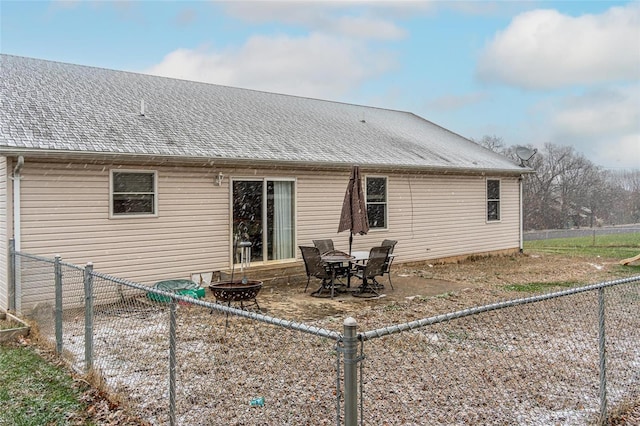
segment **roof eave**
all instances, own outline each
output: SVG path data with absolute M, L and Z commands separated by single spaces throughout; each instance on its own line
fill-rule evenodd
M 100 152 L 88 152 L 61 150 L 51 150 L 10 147 L 0 147 L 0 155 L 13 156 L 27 156 L 34 159 L 47 159 L 59 161 L 67 161 L 71 160 L 98 163 L 110 162 L 133 163 L 144 165 L 183 164 L 191 166 L 222 166 L 246 166 L 257 168 L 277 169 L 288 168 L 326 170 L 349 170 L 355 162 L 327 162 L 319 161 L 313 162 L 297 160 L 278 160 L 247 158 L 229 158 L 215 157 L 120 153 Z M 457 175 L 517 175 L 533 173 L 536 171 L 527 167 L 515 169 L 472 167 L 462 167 L 407 165 L 369 164 L 359 164 L 362 170 L 379 171 L 403 171 L 411 173 L 423 173 Z

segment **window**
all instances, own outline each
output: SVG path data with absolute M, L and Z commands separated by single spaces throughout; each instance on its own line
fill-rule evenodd
M 365 180 L 366 182 L 366 201 L 368 220 L 370 229 L 387 229 L 387 177 L 375 177 L 367 176 Z
M 276 180 L 265 179 L 261 180 L 233 180 L 233 228 L 234 242 L 238 239 L 252 242 L 251 261 L 261 261 L 291 259 L 295 257 L 295 181 L 290 179 L 282 179 Z
M 156 215 L 157 211 L 156 172 L 150 172 L 124 171 L 120 170 L 111 172 L 111 216 L 127 216 Z
M 500 180 L 488 179 L 487 182 L 487 221 L 500 221 Z

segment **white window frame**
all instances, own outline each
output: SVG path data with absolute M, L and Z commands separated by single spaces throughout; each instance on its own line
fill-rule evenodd
M 502 180 L 498 178 L 487 178 L 485 184 L 485 190 L 486 192 L 485 197 L 486 201 L 485 208 L 486 208 L 485 215 L 485 219 L 487 223 L 493 223 L 500 222 L 502 218 L 501 210 L 502 204 Z M 499 186 L 498 191 L 498 199 L 489 199 L 489 190 L 488 186 L 490 181 L 497 181 Z M 489 203 L 497 201 L 497 213 L 498 217 L 495 219 L 489 217 Z
M 293 251 L 293 257 L 289 258 L 269 260 L 266 251 L 266 245 L 263 240 L 262 260 L 256 260 L 255 263 L 259 265 L 264 264 L 286 263 L 296 261 L 297 251 L 298 212 L 298 181 L 296 177 L 281 177 L 265 176 L 261 177 L 251 176 L 238 176 L 230 178 L 229 203 L 229 220 L 230 218 L 229 227 L 231 246 L 231 264 L 233 264 L 234 255 L 233 250 L 234 234 L 233 236 L 234 206 L 234 182 L 242 181 L 263 182 L 263 190 L 262 195 L 263 199 L 262 224 L 262 236 L 268 235 L 268 224 L 265 216 L 267 205 L 267 188 L 268 182 L 284 181 L 293 183 L 293 218 L 294 222 L 292 239 Z
M 127 169 L 111 169 L 109 175 L 109 219 L 120 219 L 124 218 L 128 219 L 133 218 L 143 218 L 158 217 L 158 180 L 157 171 L 153 170 Z M 153 205 L 153 213 L 135 213 L 131 214 L 123 213 L 114 213 L 113 209 L 114 195 L 114 186 L 113 182 L 114 178 L 114 173 L 149 174 L 153 175 L 153 198 L 154 196 Z M 150 194 L 149 192 L 144 194 Z
M 368 208 L 370 204 L 384 205 L 384 219 L 385 227 L 372 227 L 369 223 L 370 231 L 384 231 L 388 230 L 389 226 L 389 201 L 388 197 L 389 185 L 389 180 L 388 176 L 384 175 L 366 175 L 364 179 L 364 191 L 366 208 Z M 375 179 L 385 179 L 385 187 L 384 202 L 370 201 L 368 199 L 368 181 L 370 178 Z

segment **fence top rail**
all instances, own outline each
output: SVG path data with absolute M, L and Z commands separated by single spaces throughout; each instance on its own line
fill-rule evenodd
M 364 341 L 431 325 L 494 310 L 543 301 L 552 299 L 601 289 L 627 283 L 640 282 L 640 276 L 633 276 L 560 291 L 546 294 L 510 300 L 462 310 L 400 324 L 393 325 L 360 333 L 357 336 L 358 340 Z M 286 320 L 215 303 L 204 301 L 162 290 L 106 274 L 91 270 L 91 276 L 97 277 L 143 291 L 150 292 L 171 298 L 172 301 L 181 301 L 215 310 L 221 312 L 251 319 L 265 323 L 324 337 L 339 341 L 343 341 L 343 335 L 337 332 L 293 321 Z M 59 264 L 84 271 L 84 267 L 60 261 L 59 256 L 53 259 L 45 257 L 14 251 L 14 255 L 54 264 L 59 261 Z
M 53 264 L 55 263 L 55 259 L 53 258 L 49 258 L 41 256 L 34 255 L 16 251 L 14 255 L 18 256 L 35 260 L 39 261 Z
M 18 256 L 47 263 L 55 264 L 58 257 L 54 258 L 49 258 L 42 256 L 34 255 L 22 252 L 17 252 L 16 250 L 15 255 Z M 59 265 L 63 266 L 76 269 L 84 272 L 84 267 L 69 263 L 59 260 Z
M 551 293 L 516 299 L 466 309 L 458 311 L 395 325 L 385 327 L 369 331 L 358 334 L 358 339 L 364 341 L 431 325 L 481 313 L 526 304 L 533 303 L 580 293 L 602 289 L 608 287 L 635 282 L 640 282 L 640 276 L 624 278 Z
M 251 319 L 265 323 L 327 338 L 338 341 L 342 341 L 342 335 L 337 332 L 309 325 L 302 323 L 278 318 L 215 303 L 200 300 L 166 291 L 161 290 L 141 284 L 126 280 L 103 273 L 92 271 L 90 275 L 140 290 L 168 297 L 175 301 L 181 301 L 200 306 L 217 311 Z

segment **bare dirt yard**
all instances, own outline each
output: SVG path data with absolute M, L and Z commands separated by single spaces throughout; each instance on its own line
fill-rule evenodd
M 576 298 L 576 306 L 551 305 L 544 313 L 556 328 L 547 329 L 549 322 L 539 321 L 539 311 L 533 307 L 487 315 L 449 329 L 443 326 L 367 343 L 365 405 L 365 424 L 422 424 L 420 418 L 435 419 L 433 424 L 583 424 L 597 408 L 597 392 L 593 388 L 598 350 L 582 350 L 583 327 L 594 323 L 593 298 Z M 328 424 L 336 422 L 333 404 L 316 404 L 316 400 L 331 401 L 335 378 L 330 342 L 298 333 L 283 334 L 283 330 L 231 317 L 227 329 L 225 317 L 190 304 L 178 306 L 179 365 L 178 416 L 181 424 Z M 393 290 L 384 276 L 380 297 L 365 299 L 344 291 L 332 299 L 312 297 L 310 293 L 320 285 L 315 279 L 305 293 L 306 276 L 286 284 L 266 282 L 257 297 L 262 314 L 341 332 L 343 319 L 352 315 L 363 331 L 539 293 L 640 275 L 640 265 L 620 266 L 617 259 L 564 256 L 529 253 L 516 255 L 474 258 L 459 263 L 394 265 L 392 274 Z M 135 305 L 100 309 L 94 323 L 96 363 L 117 394 L 126 395 L 138 414 L 152 424 L 165 424 L 167 413 L 166 398 L 157 397 L 166 392 L 166 360 L 157 356 L 167 349 L 167 306 L 143 299 Z M 608 424 L 640 425 L 640 403 L 634 398 L 625 405 L 616 404 L 617 411 Z M 80 321 L 65 325 L 65 348 L 82 360 L 84 330 Z M 499 385 L 528 395 L 491 393 L 491 401 L 474 407 L 461 407 L 459 401 L 483 401 L 486 381 L 496 378 Z M 264 395 L 269 403 L 257 410 L 248 406 L 246 398 L 253 395 Z M 635 383 L 637 371 L 623 370 L 618 383 Z M 612 338 L 634 349 L 629 337 L 613 334 Z M 621 312 L 622 317 L 637 320 L 637 310 Z M 527 375 L 532 371 L 545 375 L 545 380 Z M 618 357 L 625 362 L 635 354 L 622 354 Z M 207 288 L 205 301 L 216 301 Z M 535 408 L 525 406 L 535 395 Z M 522 413 L 516 423 L 512 413 Z M 432 373 L 416 375 L 416 369 Z M 549 368 L 548 359 L 558 360 Z M 567 341 L 574 350 L 565 350 Z M 385 398 L 376 397 L 384 390 Z M 504 357 L 499 365 L 496 356 Z
M 454 263 L 427 263 L 404 265 L 400 264 L 394 265 L 391 278 L 393 290 L 386 277 L 379 279 L 385 286 L 378 297 L 366 299 L 352 296 L 352 290 L 337 294 L 333 299 L 313 297 L 309 294 L 319 286 L 317 280 L 312 280 L 307 291 L 303 291 L 306 281 L 287 284 L 265 284 L 258 297 L 262 313 L 272 316 L 297 321 L 326 323 L 327 318 L 334 318 L 334 324 L 341 324 L 343 319 L 349 316 L 356 318 L 360 324 L 370 328 L 380 326 L 384 323 L 416 320 L 429 315 L 437 315 L 467 308 L 549 292 L 640 275 L 640 264 L 625 266 L 619 265 L 619 259 L 607 259 L 596 256 L 563 256 L 555 254 L 529 253 L 510 256 L 481 257 Z M 640 399 L 621 406 L 609 420 L 609 425 L 640 425 Z M 419 310 L 403 308 L 414 305 L 417 300 L 424 302 Z M 213 296 L 207 292 L 207 299 Z M 566 418 L 568 424 L 574 424 Z
M 533 253 L 510 256 L 480 257 L 456 263 L 427 263 L 405 265 L 401 264 L 393 265 L 391 278 L 393 290 L 385 276 L 378 281 L 386 286 L 378 297 L 369 299 L 353 297 L 350 291 L 338 294 L 334 299 L 313 297 L 309 294 L 318 287 L 318 280 L 312 279 L 307 292 L 302 292 L 307 281 L 273 285 L 266 282 L 258 297 L 263 312 L 272 316 L 302 320 L 313 320 L 328 316 L 344 317 L 353 316 L 376 306 L 407 302 L 413 299 L 447 295 L 447 299 L 454 304 L 447 308 L 468 307 L 516 297 L 523 297 L 523 292 L 510 290 L 510 286 L 537 283 L 547 291 L 560 288 L 557 284 L 587 285 L 640 274 L 640 265 L 626 267 L 620 266 L 617 259 L 605 259 L 597 257 L 576 257 Z M 360 283 L 356 282 L 352 287 L 356 287 Z

